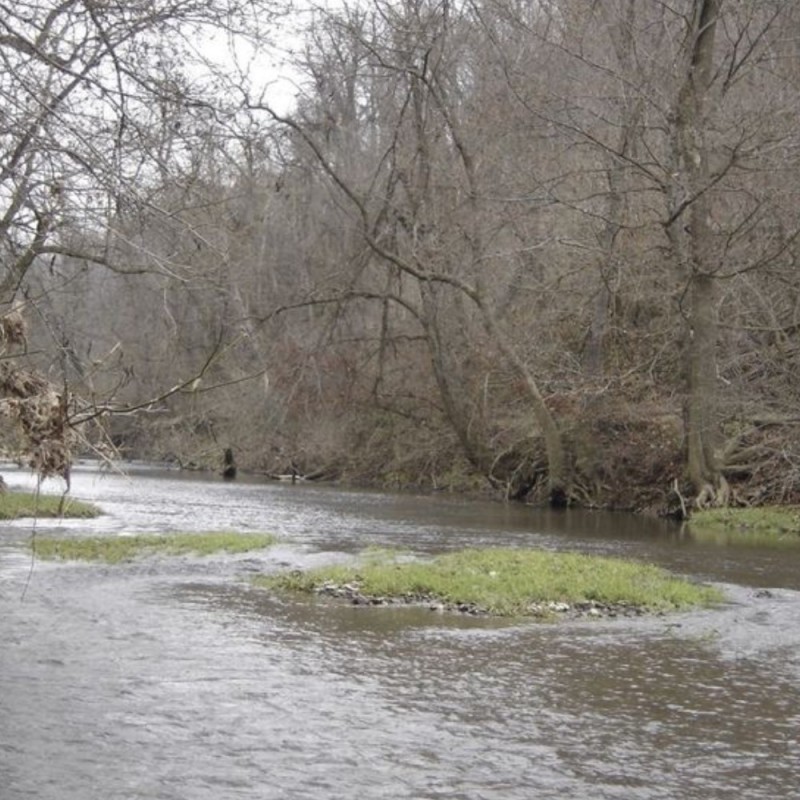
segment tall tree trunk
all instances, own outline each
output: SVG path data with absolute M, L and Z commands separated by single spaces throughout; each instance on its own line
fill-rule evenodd
M 686 343 L 687 397 L 686 431 L 688 475 L 700 506 L 710 501 L 725 502 L 720 468 L 714 453 L 717 435 L 716 422 L 716 351 L 717 329 L 715 310 L 718 289 L 713 256 L 713 234 L 711 226 L 709 147 L 705 133 L 704 109 L 713 78 L 714 39 L 721 0 L 695 0 L 687 53 L 685 77 L 677 98 L 673 144 L 677 169 L 671 201 L 671 214 L 668 232 L 688 286 L 687 296 L 689 303 Z
M 707 274 L 697 274 L 692 277 L 690 290 L 691 302 L 690 322 L 691 328 L 688 352 L 688 365 L 687 445 L 687 463 L 689 479 L 698 496 L 716 487 L 720 481 L 720 471 L 715 454 L 716 444 L 716 334 L 715 305 L 717 290 L 715 278 Z
M 587 345 L 584 357 L 584 364 L 590 376 L 597 377 L 604 373 L 606 364 L 609 315 L 609 308 L 620 280 L 621 269 L 618 236 L 629 215 L 629 199 L 626 174 L 628 163 L 636 159 L 639 130 L 642 123 L 643 100 L 621 79 L 618 90 L 619 98 L 616 103 L 620 129 L 613 144 L 613 156 L 606 155 L 609 160 L 606 175 L 608 189 L 604 213 L 605 221 L 599 241 L 602 253 Z M 627 76 L 635 74 L 636 66 L 633 52 L 636 0 L 629 0 L 621 9 L 611 4 L 599 6 L 600 18 L 604 18 L 619 67 L 620 75 Z

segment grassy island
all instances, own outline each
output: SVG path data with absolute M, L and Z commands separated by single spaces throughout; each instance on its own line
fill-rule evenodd
M 276 542 L 276 538 L 269 534 L 259 533 L 245 534 L 233 532 L 207 532 L 203 533 L 181 533 L 165 535 L 146 535 L 82 538 L 37 538 L 35 542 L 35 553 L 43 559 L 98 561 L 112 564 L 131 560 L 135 558 L 160 553 L 171 556 L 187 554 L 206 555 L 218 552 L 239 553 L 267 548 Z
M 102 514 L 98 508 L 90 504 L 68 497 L 64 500 L 62 509 L 62 496 L 42 495 L 37 496 L 33 493 L 7 492 L 0 494 L 0 520 L 7 520 L 31 517 L 46 518 L 93 518 Z
M 425 603 L 434 608 L 507 616 L 553 617 L 563 614 L 570 616 L 598 616 L 668 611 L 716 603 L 724 599 L 720 590 L 681 579 L 655 566 L 614 558 L 598 557 L 581 554 L 512 549 L 473 549 L 439 556 L 427 561 L 405 560 L 387 554 L 369 557 L 359 564 L 330 566 L 303 572 L 295 571 L 257 578 L 256 583 L 271 588 L 339 597 L 355 604 Z

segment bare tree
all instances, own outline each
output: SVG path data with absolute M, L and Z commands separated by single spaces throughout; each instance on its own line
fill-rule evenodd
M 33 2 L 0 4 L 0 91 L 2 98 L 0 177 L 0 301 L 7 319 L 11 308 L 29 313 L 39 305 L 40 293 L 55 290 L 55 271 L 68 263 L 99 265 L 122 275 L 144 274 L 185 282 L 192 273 L 192 264 L 172 260 L 174 245 L 159 248 L 131 234 L 132 219 L 159 215 L 174 241 L 185 234 L 180 220 L 159 205 L 165 183 L 177 185 L 193 174 L 192 163 L 201 152 L 211 130 L 219 128 L 220 99 L 213 84 L 186 69 L 194 51 L 193 39 L 221 31 L 235 34 L 259 13 L 270 14 L 268 5 L 225 0 L 210 3 L 197 0 L 162 0 L 132 4 L 66 0 L 56 3 Z M 102 411 L 74 414 L 64 373 L 57 404 L 51 404 L 60 430 Z M 79 353 L 63 335 L 55 344 L 76 366 Z M 45 474 L 68 469 L 68 448 L 64 448 L 62 463 L 39 468 Z M 50 281 L 37 280 L 35 267 L 50 268 Z M 14 400 L 7 380 L 5 395 Z
M 674 391 L 677 377 L 684 376 L 686 474 L 697 504 L 729 502 L 725 462 L 732 445 L 722 446 L 722 426 L 737 404 L 718 358 L 729 321 L 719 318 L 722 310 L 732 311 L 733 286 L 743 276 L 759 273 L 765 281 L 781 272 L 792 257 L 798 221 L 784 188 L 797 169 L 790 118 L 796 120 L 796 86 L 785 71 L 794 47 L 788 31 L 796 29 L 796 12 L 792 3 L 689 2 L 654 4 L 629 0 L 599 4 L 575 3 L 563 0 L 527 12 L 507 3 L 484 3 L 482 22 L 497 18 L 545 48 L 558 75 L 550 75 L 550 102 L 542 102 L 526 89 L 531 76 L 504 58 L 504 73 L 519 107 L 528 112 L 533 128 L 547 119 L 565 145 L 551 193 L 562 227 L 573 214 L 572 243 L 596 254 L 602 284 L 588 321 L 586 367 L 594 372 L 612 351 L 602 352 L 607 333 L 616 329 L 616 343 L 635 354 L 617 380 L 635 372 L 658 380 L 663 397 Z M 680 365 L 669 353 L 681 353 Z M 555 255 L 563 264 L 565 251 Z
M 264 103 L 250 97 L 249 104 L 289 127 L 312 155 L 338 199 L 350 208 L 350 222 L 367 248 L 369 257 L 353 281 L 350 293 L 391 302 L 411 314 L 423 329 L 441 405 L 469 460 L 485 474 L 491 474 L 493 460 L 470 408 L 456 364 L 458 351 L 480 350 L 481 335 L 473 332 L 463 339 L 457 337 L 475 323 L 520 381 L 547 452 L 548 495 L 553 503 L 565 503 L 569 492 L 568 465 L 562 436 L 534 373 L 505 330 L 496 307 L 497 296 L 484 266 L 492 261 L 490 242 L 498 233 L 497 220 L 488 209 L 493 194 L 491 170 L 480 164 L 479 151 L 491 134 L 469 120 L 469 21 L 465 10 L 453 3 L 419 3 L 387 4 L 376 2 L 367 14 L 360 11 L 326 18 L 327 30 L 341 32 L 335 44 L 343 50 L 346 42 L 355 43 L 361 56 L 362 71 L 351 70 L 343 79 L 348 100 L 342 117 L 340 93 L 333 89 L 327 97 L 317 69 L 309 69 L 318 101 L 293 116 L 282 115 Z M 358 138 L 351 136 L 354 103 L 363 110 Z M 326 70 L 323 81 L 334 82 L 339 74 Z M 350 135 L 350 141 L 340 147 L 341 138 Z

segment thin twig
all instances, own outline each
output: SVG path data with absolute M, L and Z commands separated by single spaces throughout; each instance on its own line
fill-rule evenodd
M 31 558 L 29 570 L 21 596 L 19 601 L 24 601 L 28 588 L 32 579 L 35 564 L 36 550 L 36 539 L 38 516 L 38 510 L 42 477 L 38 474 L 37 479 L 36 489 L 34 497 L 34 512 L 31 536 Z

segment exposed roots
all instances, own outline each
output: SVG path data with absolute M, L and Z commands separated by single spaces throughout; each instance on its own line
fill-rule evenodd
M 694 500 L 694 506 L 697 510 L 726 507 L 731 504 L 732 496 L 731 488 L 724 476 L 720 475 L 716 486 L 710 483 L 706 483 L 698 493 Z

